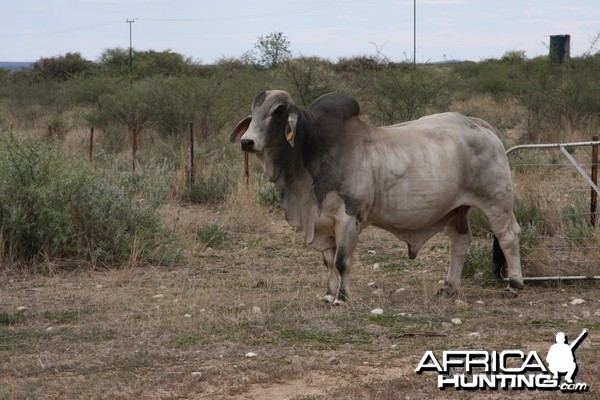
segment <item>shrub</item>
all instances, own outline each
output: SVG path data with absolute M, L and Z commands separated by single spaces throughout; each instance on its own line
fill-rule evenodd
M 415 119 L 433 111 L 444 110 L 448 107 L 450 100 L 450 85 L 452 80 L 449 76 L 450 72 L 436 69 L 428 66 L 415 67 L 408 65 L 403 65 L 393 68 L 388 68 L 382 71 L 376 84 L 373 103 L 374 111 L 373 116 L 379 120 L 378 122 L 384 124 L 391 124 Z
M 124 173 L 112 178 L 102 177 L 80 161 L 67 157 L 46 141 L 27 139 L 4 139 L 0 140 L 0 224 L 3 252 L 17 260 L 31 260 L 43 255 L 53 258 L 84 258 L 93 263 L 121 264 L 129 260 L 134 254 L 138 261 L 149 260 L 156 261 L 176 257 L 178 252 L 171 246 L 172 238 L 163 228 L 155 210 L 160 202 L 156 195 L 151 196 L 146 189 L 155 185 L 146 184 L 131 185 L 132 177 Z

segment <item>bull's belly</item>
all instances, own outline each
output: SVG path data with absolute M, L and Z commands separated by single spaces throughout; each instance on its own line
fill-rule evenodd
M 462 204 L 455 198 L 450 197 L 449 199 L 442 199 L 436 202 L 427 201 L 407 203 L 396 202 L 379 204 L 375 203 L 369 213 L 368 224 L 380 227 L 404 230 L 417 230 L 424 229 L 438 222 L 456 208 Z

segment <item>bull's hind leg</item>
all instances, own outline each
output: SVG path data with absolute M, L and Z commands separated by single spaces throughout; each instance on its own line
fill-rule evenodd
M 450 265 L 445 282 L 445 288 L 439 292 L 442 293 L 454 294 L 460 288 L 461 277 L 464 263 L 471 239 L 471 234 L 466 216 L 466 211 L 463 213 L 459 213 L 456 218 L 447 225 L 446 230 L 450 240 Z
M 488 219 L 492 230 L 498 241 L 506 260 L 509 283 L 508 290 L 514 293 L 519 289 L 523 287 L 523 281 L 520 258 L 519 241 L 520 229 L 513 212 L 511 203 L 511 207 L 503 208 L 492 206 L 486 208 L 482 208 Z

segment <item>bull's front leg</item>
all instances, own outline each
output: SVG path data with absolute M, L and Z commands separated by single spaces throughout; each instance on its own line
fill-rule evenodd
M 343 218 L 339 220 L 336 229 L 336 247 L 334 259 L 335 268 L 339 276 L 339 283 L 333 304 L 339 306 L 344 306 L 350 295 L 349 284 L 349 278 L 352 264 L 353 256 L 358 240 L 361 227 L 359 221 L 356 217 L 345 214 Z
M 323 258 L 324 263 L 327 268 L 328 272 L 328 282 L 326 294 L 324 298 L 323 297 L 323 302 L 327 304 L 331 304 L 335 301 L 337 293 L 339 289 L 339 283 L 340 281 L 339 274 L 335 266 L 335 259 L 336 249 L 332 248 L 322 252 Z

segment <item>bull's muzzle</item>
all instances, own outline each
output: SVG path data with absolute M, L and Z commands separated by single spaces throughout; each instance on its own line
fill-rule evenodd
M 249 152 L 253 152 L 254 150 L 254 144 L 255 146 L 254 140 L 250 139 L 242 139 L 241 142 L 241 147 L 243 151 Z

